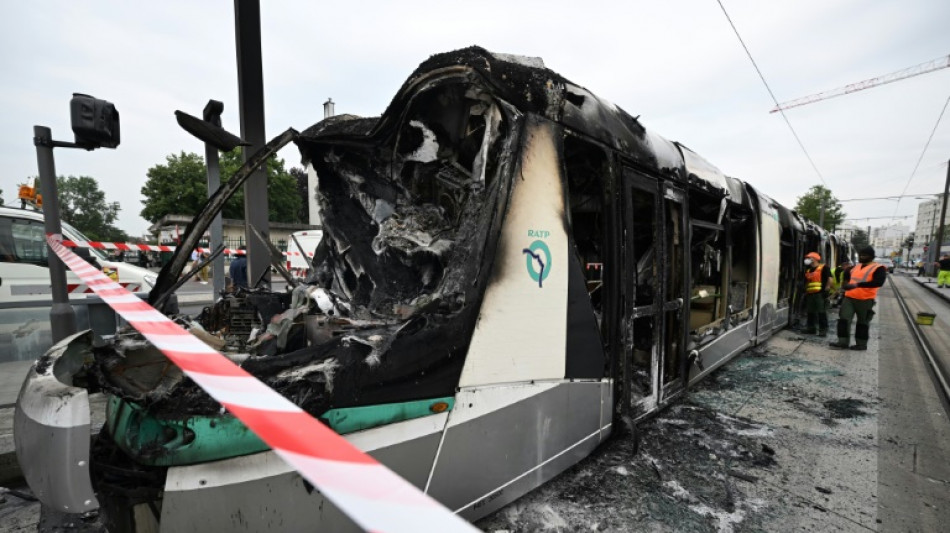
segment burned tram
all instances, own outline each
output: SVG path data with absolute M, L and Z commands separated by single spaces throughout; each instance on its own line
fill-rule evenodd
M 338 116 L 323 121 L 294 137 L 307 167 L 320 179 L 316 193 L 324 225 L 309 278 L 285 294 L 256 289 L 226 295 L 198 317 L 175 317 L 188 329 L 454 511 L 472 521 L 502 507 L 576 463 L 610 436 L 614 423 L 634 421 L 657 411 L 733 356 L 791 323 L 803 253 L 818 248 L 833 262 L 847 250 L 828 235 L 746 183 L 725 175 L 690 149 L 648 131 L 638 119 L 545 68 L 540 60 L 470 48 L 431 57 L 410 76 L 381 118 Z M 21 455 L 25 475 L 46 504 L 77 513 L 100 505 L 113 531 L 179 531 L 342 530 L 355 526 L 233 417 L 182 375 L 134 331 L 122 330 L 104 342 L 84 332 L 59 343 L 32 369 L 19 398 L 17 437 Z M 90 447 L 87 391 L 107 393 L 107 422 Z M 218 203 L 210 202 L 188 232 L 200 235 Z M 180 275 L 183 262 L 174 263 L 155 287 L 166 287 Z

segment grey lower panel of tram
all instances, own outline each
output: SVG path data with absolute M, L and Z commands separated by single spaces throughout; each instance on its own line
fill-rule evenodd
M 333 505 L 329 503 L 295 471 L 285 471 L 278 474 L 254 478 L 231 484 L 224 484 L 191 490 L 166 490 L 162 505 L 161 532 L 254 531 L 323 531 L 358 532 L 363 531 Z M 424 487 L 439 442 L 440 432 L 370 452 L 373 456 L 418 487 Z M 252 462 L 268 455 L 270 460 L 281 462 L 271 451 L 244 458 L 244 462 Z M 241 461 L 235 461 L 233 468 L 240 468 Z M 194 468 L 197 474 L 202 466 L 178 468 Z
M 610 389 L 609 382 L 575 382 L 562 384 L 536 395 L 498 410 L 491 414 L 448 429 L 428 493 L 450 508 L 469 520 L 475 520 L 496 510 L 550 479 L 588 455 L 608 433 L 601 430 L 603 389 Z
M 429 494 L 467 519 L 474 520 L 490 513 L 552 478 L 590 453 L 609 433 L 611 386 L 610 382 L 574 382 L 560 384 L 545 391 L 448 429 L 429 488 Z M 238 482 L 200 484 L 202 468 L 222 470 L 213 464 L 178 468 L 198 486 L 185 490 L 166 489 L 161 509 L 161 531 L 206 533 L 210 531 L 362 531 L 289 468 L 251 466 L 262 461 L 281 461 L 271 452 L 221 462 L 229 470 L 239 469 L 250 474 Z M 437 432 L 376 450 L 369 453 L 419 488 L 425 487 L 443 433 Z M 263 474 L 255 478 L 254 470 Z

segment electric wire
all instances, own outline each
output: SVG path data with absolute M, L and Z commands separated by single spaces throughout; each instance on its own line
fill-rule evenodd
M 916 163 L 901 194 L 901 198 L 905 194 L 916 174 L 934 136 L 944 115 L 950 101 L 950 96 L 948 96 L 932 130 Z M 898 203 L 895 207 L 895 216 L 900 204 L 900 198 L 898 198 Z
M 770 96 L 777 107 L 779 106 L 778 101 L 761 71 L 723 4 L 721 0 L 716 0 L 744 50 Z M 796 141 L 821 181 L 825 187 L 830 189 L 826 181 L 786 115 L 784 110 L 779 109 L 779 112 L 790 130 Z

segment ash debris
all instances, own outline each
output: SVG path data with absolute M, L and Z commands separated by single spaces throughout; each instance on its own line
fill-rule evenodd
M 770 504 L 754 495 L 761 473 L 777 465 L 773 451 L 764 443 L 774 441 L 770 428 L 741 417 L 728 416 L 706 407 L 687 402 L 671 408 L 656 418 L 639 425 L 640 443 L 631 434 L 616 436 L 593 455 L 534 492 L 475 524 L 485 531 L 666 531 L 704 532 L 709 531 L 753 531 L 761 528 L 760 514 Z
M 615 531 L 737 532 L 771 530 L 824 530 L 835 500 L 846 497 L 840 479 L 820 475 L 813 478 L 801 474 L 799 463 L 818 446 L 846 455 L 875 446 L 862 430 L 851 436 L 834 425 L 847 420 L 856 423 L 875 417 L 876 409 L 874 399 L 859 399 L 843 379 L 843 370 L 831 360 L 809 359 L 775 353 L 767 344 L 751 348 L 690 391 L 688 398 L 638 425 L 639 441 L 629 434 L 616 434 L 588 458 L 537 490 L 475 524 L 484 531 Z M 768 425 L 738 414 L 750 405 L 766 408 L 781 425 Z M 797 493 L 786 484 L 808 488 Z M 796 341 L 791 333 L 785 333 L 785 340 Z

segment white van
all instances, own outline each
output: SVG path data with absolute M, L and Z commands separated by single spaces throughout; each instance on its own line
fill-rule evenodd
M 287 267 L 290 272 L 297 277 L 305 277 L 309 268 L 309 264 L 304 254 L 311 260 L 316 249 L 322 238 L 323 234 L 322 230 L 306 230 L 293 233 L 293 238 L 289 239 L 287 247 Z M 303 250 L 296 245 L 298 241 Z
M 46 243 L 43 214 L 37 211 L 8 207 L 0 207 L 0 303 L 40 300 L 50 300 L 52 296 L 48 265 L 48 248 Z M 131 292 L 148 292 L 154 285 L 158 277 L 155 273 L 131 264 L 111 261 L 99 250 L 89 249 L 90 255 L 103 271 Z M 67 268 L 67 288 L 70 298 L 81 298 L 94 293 L 76 275 Z M 86 237 L 63 221 L 62 232 L 65 239 L 76 241 L 89 241 Z

